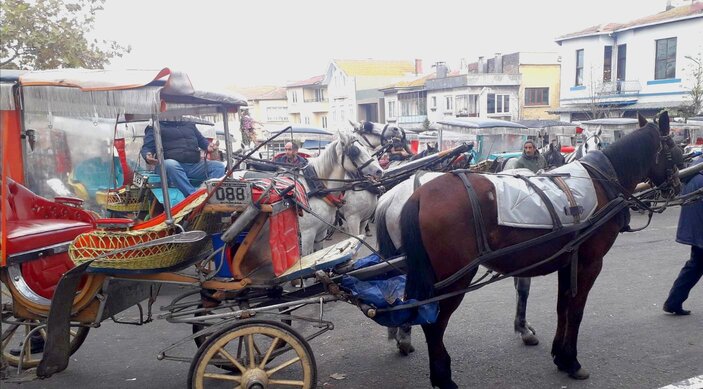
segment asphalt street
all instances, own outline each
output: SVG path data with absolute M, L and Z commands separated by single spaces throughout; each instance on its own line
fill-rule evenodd
M 453 317 L 445 336 L 445 342 L 452 358 L 453 378 L 460 387 L 493 388 L 656 388 L 691 377 L 703 374 L 703 284 L 695 287 L 685 306 L 694 312 L 690 317 L 676 317 L 663 313 L 661 306 L 675 277 L 688 256 L 689 248 L 674 241 L 679 209 L 672 209 L 654 217 L 652 224 L 644 231 L 621 235 L 605 259 L 602 272 L 590 294 L 579 337 L 579 359 L 592 376 L 586 381 L 574 381 L 558 371 L 551 361 L 550 348 L 556 325 L 556 278 L 555 274 L 533 279 L 528 308 L 528 320 L 536 329 L 541 344 L 531 347 L 524 346 L 512 329 L 515 301 L 512 281 L 505 280 L 468 294 Z M 140 388 L 153 389 L 185 387 L 189 364 L 155 359 L 160 350 L 190 333 L 190 327 L 158 320 L 140 327 L 106 322 L 99 328 L 93 329 L 81 349 L 73 355 L 67 370 L 49 379 L 17 384 L 3 382 L 2 387 L 8 389 Z M 325 319 L 335 322 L 335 329 L 310 342 L 317 362 L 319 388 L 429 388 L 427 352 L 422 331 L 414 329 L 414 341 L 417 351 L 407 357 L 400 356 L 394 345 L 386 340 L 386 330 L 365 317 L 356 307 L 341 303 L 325 305 Z M 176 286 L 165 289 L 156 306 L 164 305 L 180 291 Z M 645 216 L 633 213 L 632 227 L 642 226 L 646 220 Z M 122 314 L 123 318 L 135 317 L 137 311 L 129 310 Z M 196 353 L 195 345 L 187 344 L 185 353 Z M 308 313 L 316 315 L 315 309 L 309 306 Z

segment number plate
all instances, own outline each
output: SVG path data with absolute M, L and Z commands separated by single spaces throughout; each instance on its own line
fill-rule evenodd
M 149 178 L 144 176 L 139 173 L 135 172 L 133 178 L 133 185 L 140 188 L 145 186 L 147 183 L 148 179 Z
M 237 181 L 224 181 L 221 186 L 217 187 L 219 181 L 217 180 L 207 181 L 208 192 L 214 192 L 210 198 L 209 202 L 216 204 L 239 205 L 246 205 L 251 203 L 252 192 L 250 183 Z

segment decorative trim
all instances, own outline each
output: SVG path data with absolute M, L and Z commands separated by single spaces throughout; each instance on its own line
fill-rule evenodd
M 585 90 L 586 88 L 585 86 L 581 85 L 577 86 L 574 86 L 570 87 L 570 91 L 574 91 Z
M 653 80 L 647 81 L 647 85 L 669 84 L 672 83 L 681 83 L 681 79 L 676 78 L 673 78 L 669 79 L 665 79 Z
M 626 94 L 612 95 L 612 97 L 608 97 L 611 99 L 622 98 L 633 97 L 654 96 L 675 95 L 679 95 L 688 94 L 688 91 L 676 91 L 672 92 L 666 92 L 648 93 L 644 94 L 640 93 L 634 93 Z M 584 100 L 586 98 L 580 97 L 576 98 L 563 98 L 559 100 L 561 101 Z M 607 100 L 608 98 L 603 98 Z

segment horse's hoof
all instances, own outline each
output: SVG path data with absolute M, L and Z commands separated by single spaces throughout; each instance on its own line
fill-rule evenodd
M 585 369 L 581 368 L 577 370 L 572 372 L 569 372 L 569 377 L 570 377 L 577 380 L 583 380 L 588 379 L 590 375 Z
M 414 345 L 413 347 L 412 344 L 398 344 L 398 348 L 401 355 L 403 356 L 407 356 L 411 353 L 415 351 Z
M 530 333 L 531 334 L 525 334 L 521 335 L 522 340 L 525 346 L 534 346 L 539 344 L 539 340 L 538 339 L 534 334 Z

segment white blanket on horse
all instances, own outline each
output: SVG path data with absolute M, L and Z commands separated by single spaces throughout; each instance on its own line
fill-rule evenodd
M 536 192 L 522 179 L 506 175 L 483 175 L 495 185 L 497 197 L 498 225 L 525 228 L 540 228 L 549 229 L 553 227 L 553 221 L 546 206 Z M 576 202 L 583 210 L 580 216 L 581 221 L 590 217 L 595 210 L 597 201 L 594 185 L 584 166 L 577 161 L 547 172 L 550 174 L 569 174 L 562 177 L 574 195 Z M 530 181 L 537 185 L 551 201 L 563 226 L 574 225 L 574 217 L 566 213 L 570 205 L 565 193 L 548 177 L 540 177 L 526 169 L 514 169 L 504 171 L 500 174 L 519 174 L 525 176 L 530 176 Z

